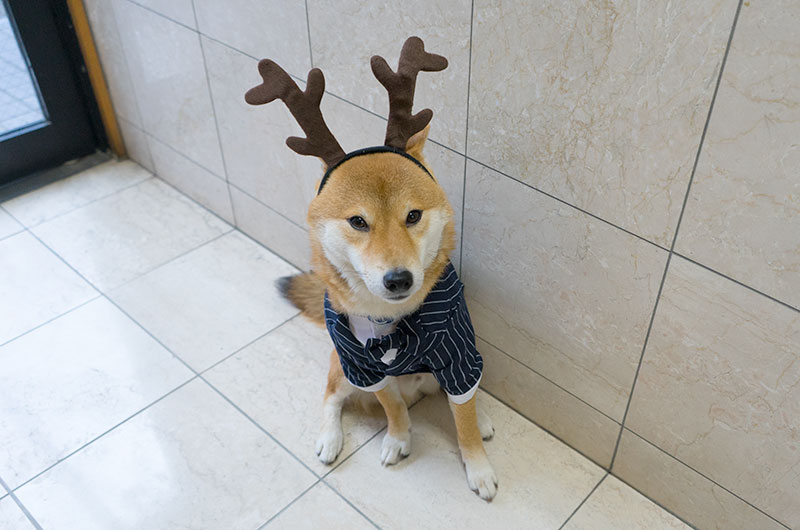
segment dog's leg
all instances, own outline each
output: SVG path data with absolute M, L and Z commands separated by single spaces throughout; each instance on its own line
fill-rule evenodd
M 483 447 L 482 436 L 479 426 L 476 408 L 476 397 L 474 396 L 464 404 L 455 404 L 451 402 L 451 409 L 454 416 L 457 432 L 458 442 L 462 458 L 465 465 L 469 487 L 485 500 L 491 501 L 497 493 L 497 477 Z
M 477 414 L 477 420 L 480 433 L 483 440 L 490 440 L 494 435 L 495 430 L 491 420 L 487 414 L 484 409 L 480 404 L 476 404 Z
M 391 466 L 410 454 L 411 445 L 410 430 L 410 420 L 407 405 L 400 392 L 396 381 L 391 379 L 388 385 L 375 393 L 378 400 L 383 407 L 387 417 L 387 432 L 383 438 L 381 452 L 381 464 Z
M 338 355 L 335 350 L 331 353 L 327 385 L 323 405 L 323 419 L 321 433 L 316 444 L 316 453 L 321 461 L 326 464 L 331 464 L 337 457 L 343 448 L 343 435 L 341 423 L 342 408 L 347 397 L 353 393 L 354 389 L 346 380 L 338 359 Z

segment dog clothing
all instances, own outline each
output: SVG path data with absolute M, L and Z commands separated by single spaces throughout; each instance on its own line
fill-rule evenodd
M 372 319 L 370 328 L 382 336 L 359 340 L 354 332 L 363 337 L 363 320 L 352 328 L 348 315 L 334 311 L 326 293 L 324 301 L 326 326 L 337 350 L 345 377 L 354 386 L 365 391 L 374 392 L 385 387 L 389 377 L 430 371 L 455 404 L 466 403 L 475 394 L 482 375 L 483 361 L 476 348 L 474 332 L 463 295 L 463 287 L 452 264 L 448 263 L 438 281 L 417 311 L 398 320 Z

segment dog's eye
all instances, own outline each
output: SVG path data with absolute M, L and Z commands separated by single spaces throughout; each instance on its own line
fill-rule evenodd
M 421 218 L 422 214 L 421 210 L 413 210 L 408 213 L 406 221 L 407 227 L 418 223 Z
M 354 229 L 362 231 L 367 231 L 369 227 L 365 220 L 359 216 L 353 216 L 348 219 L 349 223 Z

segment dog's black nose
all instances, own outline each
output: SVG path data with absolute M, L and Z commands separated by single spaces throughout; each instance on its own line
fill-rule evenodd
M 409 290 L 413 283 L 413 276 L 411 272 L 405 269 L 393 269 L 384 275 L 383 282 L 387 290 L 393 293 L 402 293 Z

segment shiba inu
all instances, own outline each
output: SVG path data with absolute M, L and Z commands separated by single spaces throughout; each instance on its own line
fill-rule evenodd
M 469 486 L 488 501 L 496 495 L 498 481 L 482 443 L 495 432 L 489 419 L 477 409 L 475 395 L 483 368 L 463 294 L 463 287 L 448 257 L 454 246 L 455 232 L 452 207 L 422 154 L 433 113 L 428 109 L 411 115 L 417 74 L 421 71 L 440 71 L 447 67 L 446 58 L 426 52 L 420 39 L 412 36 L 404 44 L 396 73 L 381 57 L 372 57 L 372 71 L 389 92 L 390 108 L 385 145 L 345 153 L 327 128 L 319 108 L 324 89 L 324 77 L 319 69 L 310 70 L 305 91 L 301 91 L 287 73 L 271 60 L 261 60 L 258 68 L 264 83 L 248 91 L 244 99 L 251 104 L 264 104 L 280 98 L 294 115 L 307 138 L 287 138 L 287 145 L 300 154 L 317 156 L 324 162 L 326 170 L 308 210 L 313 271 L 282 279 L 279 286 L 283 294 L 309 318 L 327 327 L 334 344 L 323 405 L 323 425 L 315 449 L 322 462 L 333 463 L 344 445 L 340 414 L 345 401 L 355 394 L 373 393 L 387 415 L 388 427 L 382 442 L 381 463 L 392 465 L 410 453 L 411 441 L 408 405 L 420 397 L 443 389 L 448 394 Z

